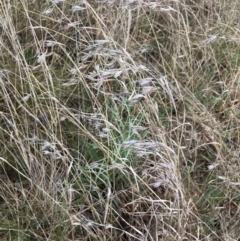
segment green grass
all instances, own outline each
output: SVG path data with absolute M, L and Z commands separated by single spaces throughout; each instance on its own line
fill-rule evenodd
M 103 240 L 180 240 L 238 240 L 240 231 L 239 224 L 239 178 L 240 174 L 239 155 L 240 134 L 239 129 L 239 64 L 239 5 L 236 0 L 216 1 L 177 1 L 169 5 L 169 1 L 146 1 L 142 2 L 114 1 L 53 1 L 4 1 L 0 3 L 0 50 L 0 240 L 82 240 L 86 241 Z

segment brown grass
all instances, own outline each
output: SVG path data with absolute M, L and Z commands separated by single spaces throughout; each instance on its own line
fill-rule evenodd
M 0 61 L 0 240 L 122 240 L 166 241 L 179 240 L 238 240 L 240 231 L 239 218 L 239 150 L 240 134 L 238 126 L 240 113 L 239 102 L 239 46 L 239 5 L 237 1 L 190 1 L 185 0 L 173 1 L 78 1 L 53 0 L 49 1 L 4 1 L 0 3 L 1 52 Z

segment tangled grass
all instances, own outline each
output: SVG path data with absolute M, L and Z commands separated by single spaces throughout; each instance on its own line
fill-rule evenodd
M 63 0 L 21 1 L 0 1 L 0 49 L 0 218 L 0 240 L 82 240 L 87 241 L 102 240 L 155 240 L 171 241 L 176 240 L 238 240 L 240 231 L 240 192 L 238 187 L 240 183 L 239 147 L 240 143 L 239 121 L 240 75 L 240 33 L 239 19 L 240 7 L 237 0 L 193 1 L 189 0 L 167 1 L 114 0 L 90 1 Z

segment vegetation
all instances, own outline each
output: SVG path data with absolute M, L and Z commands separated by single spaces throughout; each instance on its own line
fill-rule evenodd
M 30 1 L 0 1 L 0 50 L 0 236 L 0 240 L 79 240 L 90 241 L 165 240 L 239 240 L 240 226 L 240 165 L 239 161 L 240 131 L 239 125 L 240 109 L 240 27 L 239 22 L 240 6 L 237 0 L 221 0 L 137 1 L 52 0 Z

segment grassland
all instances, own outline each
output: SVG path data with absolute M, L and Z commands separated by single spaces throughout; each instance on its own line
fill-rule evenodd
M 240 6 L 237 0 L 214 0 L 140 1 L 106 0 L 98 1 L 52 0 L 30 1 L 6 0 L 0 2 L 0 205 L 0 240 L 38 241 L 42 240 L 65 241 L 75 240 L 92 241 L 129 240 L 150 241 L 211 240 L 237 241 L 240 237 L 240 129 Z

